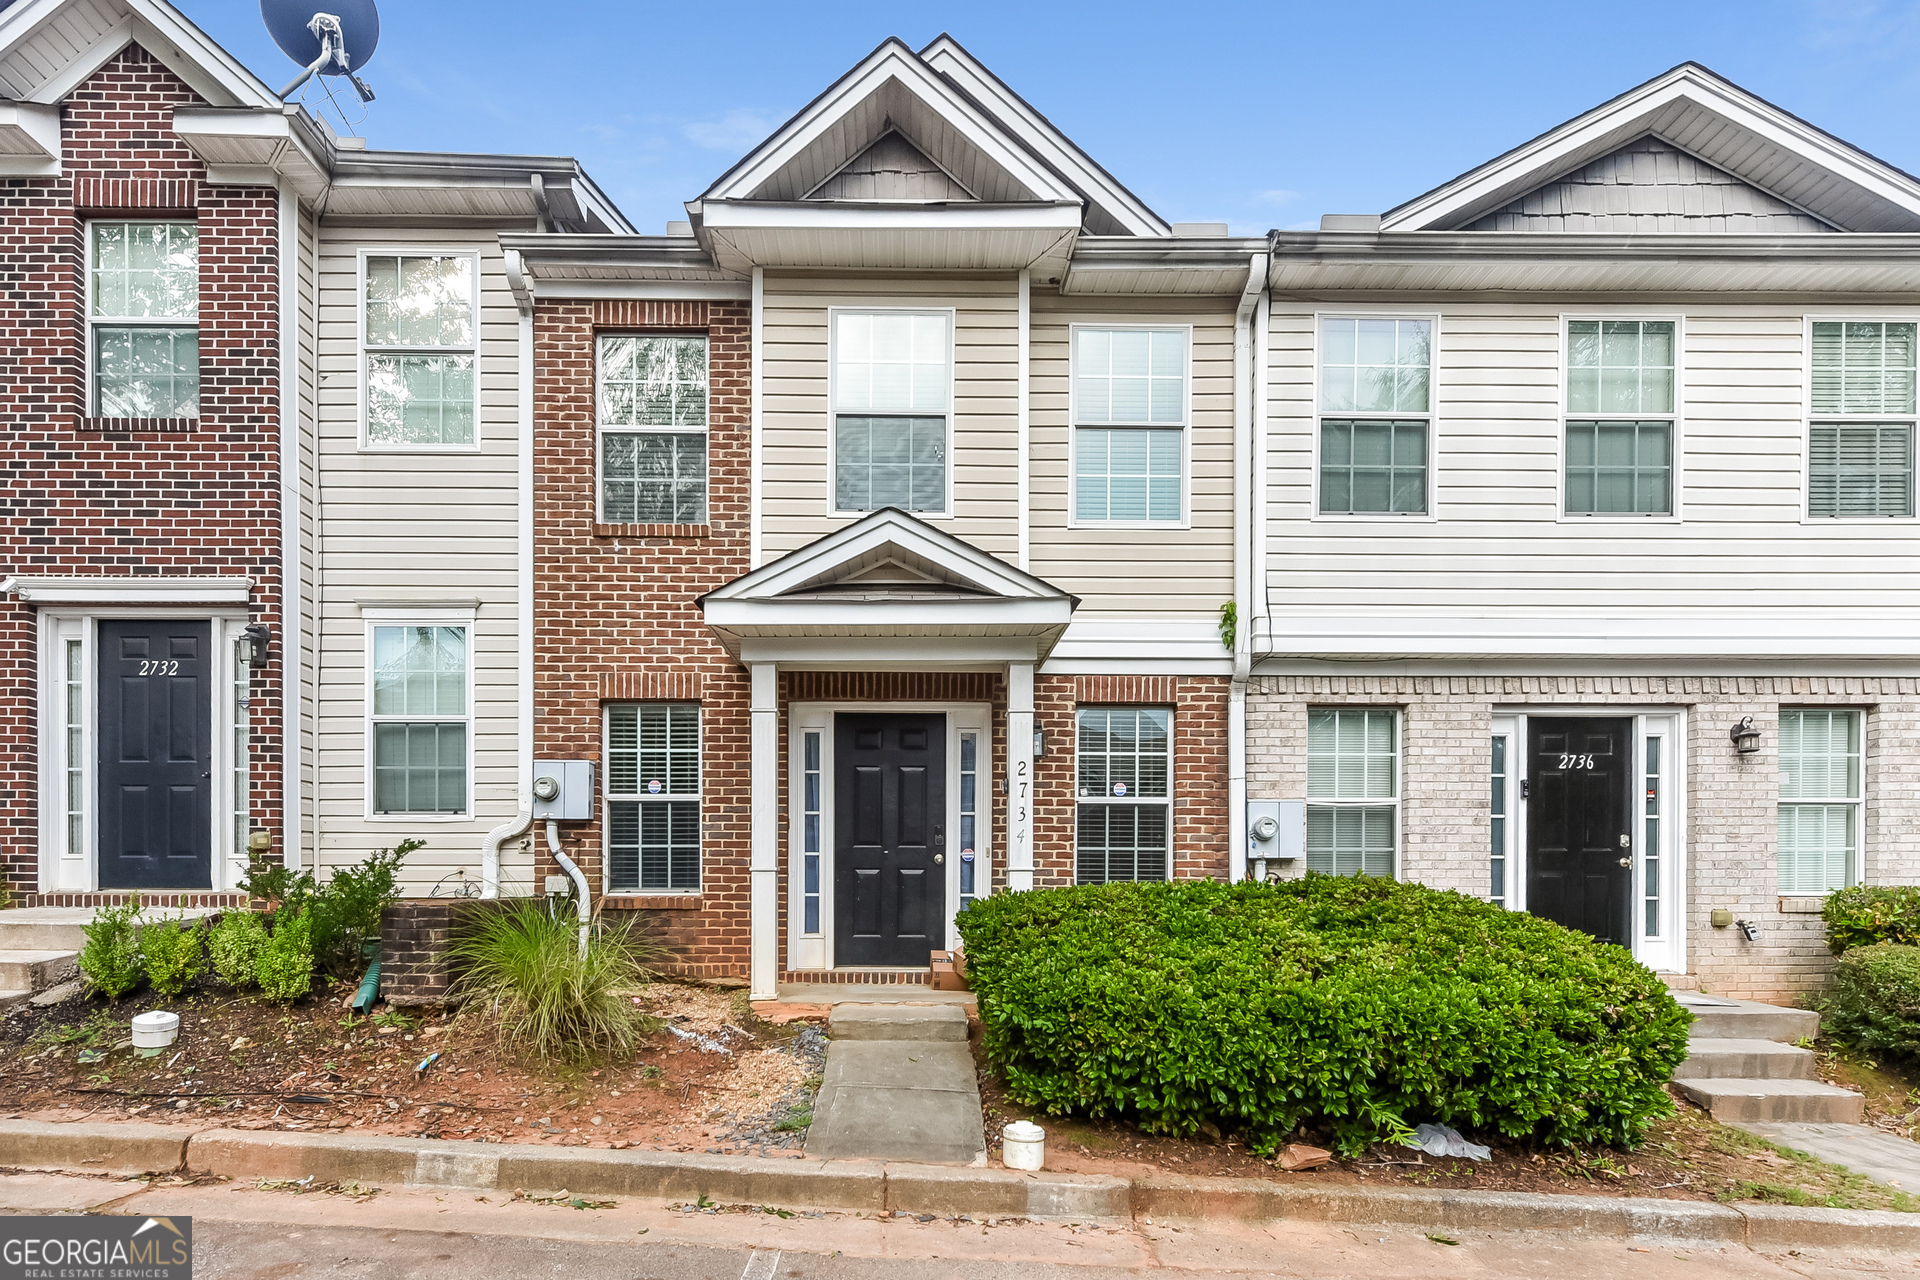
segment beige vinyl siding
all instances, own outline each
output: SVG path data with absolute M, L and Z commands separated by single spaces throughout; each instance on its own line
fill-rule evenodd
M 1306 305 L 1274 305 L 1270 342 L 1267 581 L 1274 611 L 1457 615 L 1479 611 L 1698 611 L 1717 608 L 1912 607 L 1920 603 L 1920 546 L 1907 523 L 1803 521 L 1807 315 L 1830 313 L 1818 304 L 1690 305 L 1656 301 L 1600 308 L 1569 301 L 1409 306 L 1402 311 L 1438 313 L 1434 375 L 1435 519 L 1314 518 L 1314 315 Z M 1567 315 L 1679 319 L 1680 357 L 1674 518 L 1559 517 L 1562 333 Z M 1328 304 L 1327 314 L 1365 314 Z
M 409 863 L 406 892 L 422 895 L 455 869 L 477 881 L 480 845 L 486 832 L 514 815 L 517 808 L 517 582 L 518 316 L 493 236 L 483 231 L 324 227 L 319 284 L 319 375 L 323 664 L 319 690 L 319 805 L 322 866 L 337 867 L 410 836 L 429 842 Z M 359 444 L 358 251 L 410 247 L 436 251 L 480 251 L 477 452 L 362 451 Z M 367 624 L 361 602 L 462 603 L 481 602 L 469 635 L 472 699 L 470 820 L 368 818 L 365 705 Z M 510 850 L 502 865 L 508 890 L 529 891 L 530 861 Z
M 1233 314 L 1230 301 L 1175 297 L 1086 300 L 1035 286 L 1032 293 L 1030 419 L 1031 455 L 1031 572 L 1082 598 L 1075 618 L 1089 621 L 1103 613 L 1125 616 L 1181 616 L 1189 620 L 1213 620 L 1233 590 Z M 1111 528 L 1071 527 L 1069 388 L 1071 325 L 1100 323 L 1192 325 L 1188 512 L 1190 527 Z
M 1017 554 L 1018 480 L 1017 382 L 1018 324 L 1017 282 L 1014 277 L 865 275 L 856 276 L 769 272 L 765 280 L 763 320 L 764 563 L 845 526 L 852 517 L 831 515 L 828 313 L 836 307 L 952 308 L 955 314 L 952 412 L 952 516 L 933 520 L 939 527 L 1011 562 Z

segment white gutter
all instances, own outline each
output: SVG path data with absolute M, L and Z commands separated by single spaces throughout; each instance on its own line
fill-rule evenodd
M 500 846 L 525 834 L 532 824 L 532 776 L 534 749 L 534 608 L 534 365 L 533 296 L 520 253 L 510 249 L 504 251 L 504 270 L 518 310 L 517 569 L 517 816 L 487 832 L 481 851 L 481 897 L 490 899 L 500 897 Z
M 301 736 L 306 722 L 304 698 L 304 598 L 302 571 L 302 516 L 300 464 L 298 257 L 299 212 L 297 195 L 289 179 L 278 181 L 279 404 L 281 492 L 279 528 L 281 543 L 281 709 L 283 814 L 282 859 L 291 869 L 301 869 L 304 828 L 302 808 L 303 757 Z M 319 872 L 319 830 L 315 825 L 312 870 Z
M 1253 616 L 1251 583 L 1254 438 L 1254 350 L 1253 317 L 1266 282 L 1267 256 L 1258 253 L 1249 260 L 1248 275 L 1236 310 L 1234 352 L 1234 600 L 1236 619 L 1228 718 L 1229 776 L 1229 881 L 1246 878 L 1246 803 L 1247 797 L 1246 704 Z
M 749 570 L 758 569 L 762 562 L 763 526 L 763 353 L 764 270 L 755 265 L 751 278 L 750 337 L 750 421 Z

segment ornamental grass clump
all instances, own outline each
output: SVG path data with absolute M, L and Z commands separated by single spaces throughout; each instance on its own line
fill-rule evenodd
M 556 913 L 544 900 L 522 898 L 471 912 L 454 934 L 449 949 L 456 998 L 482 1008 L 493 1021 L 499 1040 L 509 1051 L 544 1066 L 573 1066 L 632 1057 L 642 1038 L 658 1024 L 638 1009 L 633 998 L 650 980 L 646 965 L 660 953 L 634 925 L 601 923 L 590 935 L 584 957 L 579 950 L 577 919 Z
M 204 934 L 198 921 L 189 922 L 183 915 L 177 919 L 158 921 L 141 928 L 139 938 L 141 961 L 155 994 L 167 998 L 178 996 L 205 972 Z
M 1311 876 L 1282 884 L 1124 883 L 1004 895 L 979 900 L 958 917 L 989 1056 L 1017 1101 L 1056 1114 L 1123 1117 L 1146 1131 L 1187 1135 L 1208 1124 L 1239 1133 L 1263 1155 L 1301 1126 L 1314 1126 L 1349 1155 L 1426 1122 L 1553 1143 L 1637 1144 L 1652 1121 L 1673 1111 L 1664 1083 L 1687 1052 L 1688 1015 L 1657 977 L 1619 948 L 1535 917 L 1460 895 L 1381 878 Z
M 209 943 L 213 967 L 221 979 L 236 990 L 257 985 L 257 963 L 269 940 L 262 915 L 242 909 L 233 909 L 226 912 L 210 934 Z

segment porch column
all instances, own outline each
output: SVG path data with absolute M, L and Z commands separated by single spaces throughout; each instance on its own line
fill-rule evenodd
M 750 999 L 776 999 L 779 952 L 777 876 L 779 844 L 779 790 L 777 696 L 777 664 L 772 662 L 751 663 L 751 809 L 750 942 Z
M 1015 662 L 1008 665 L 1008 713 L 1007 748 L 1008 838 L 1007 874 L 1009 890 L 1018 892 L 1033 889 L 1032 802 L 1033 792 L 1034 664 Z

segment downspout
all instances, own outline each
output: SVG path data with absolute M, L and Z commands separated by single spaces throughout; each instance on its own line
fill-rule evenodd
M 302 565 L 302 514 L 300 460 L 301 426 L 299 407 L 298 251 L 299 200 L 289 178 L 278 180 L 279 404 L 281 490 L 280 505 L 282 643 L 281 658 L 282 787 L 283 791 L 282 861 L 297 872 L 301 867 L 304 830 L 302 798 L 303 770 L 302 734 L 306 722 L 304 698 L 304 599 Z M 312 867 L 317 876 L 319 868 L 319 832 L 316 824 Z
M 562 849 L 558 822 L 549 820 L 546 825 L 547 839 L 551 853 L 575 885 L 579 926 L 578 944 L 580 958 L 585 959 L 588 949 L 591 910 L 587 882 L 579 867 Z
M 520 253 L 508 249 L 504 254 L 505 273 L 518 310 L 517 597 L 517 786 L 518 810 L 516 817 L 488 832 L 481 849 L 481 897 L 488 899 L 499 898 L 501 846 L 526 834 L 532 823 L 531 776 L 533 764 L 534 530 L 533 508 L 534 412 L 533 375 L 533 298 Z
M 1248 276 L 1236 309 L 1234 349 L 1234 598 L 1235 619 L 1232 675 L 1229 694 L 1228 740 L 1229 880 L 1236 883 L 1246 876 L 1246 811 L 1247 789 L 1246 704 L 1250 664 L 1250 633 L 1253 626 L 1251 580 L 1252 544 L 1254 360 L 1253 319 L 1259 296 L 1266 286 L 1267 255 L 1255 254 L 1249 261 Z

